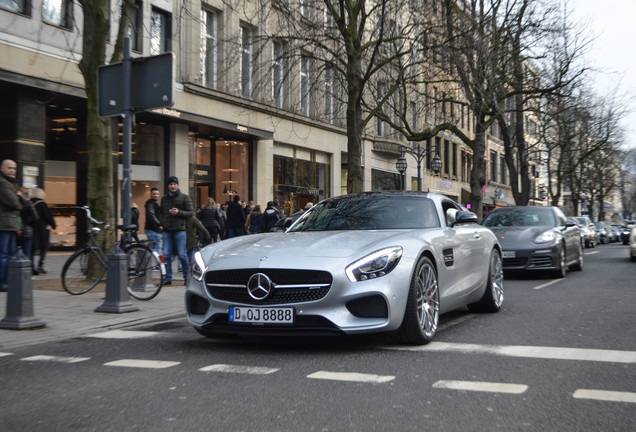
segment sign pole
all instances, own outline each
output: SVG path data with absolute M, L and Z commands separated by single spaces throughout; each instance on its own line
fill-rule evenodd
M 123 221 L 123 226 L 129 226 L 131 222 L 131 143 L 132 119 L 133 111 L 131 105 L 131 79 L 132 71 L 130 53 L 130 40 L 127 36 L 124 40 L 123 67 L 123 129 L 123 170 L 122 193 Z M 130 233 L 124 233 L 125 236 Z

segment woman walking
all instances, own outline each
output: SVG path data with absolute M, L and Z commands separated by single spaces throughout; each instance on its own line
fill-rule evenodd
M 199 212 L 197 216 L 210 235 L 212 242 L 216 242 L 219 237 L 220 229 L 222 222 L 220 214 L 216 206 L 215 200 L 211 197 L 208 197 L 205 203 Z
M 37 212 L 39 217 L 34 227 L 32 259 L 33 263 L 34 274 L 46 273 L 44 267 L 45 257 L 50 245 L 50 229 L 56 229 L 56 224 L 52 214 L 47 204 L 44 200 L 45 196 L 45 192 L 39 188 L 33 188 L 31 201 Z M 36 268 L 36 256 L 39 252 L 39 262 Z
M 247 217 L 245 227 L 249 234 L 264 233 L 264 218 L 261 209 L 260 205 L 255 205 L 252 210 Z

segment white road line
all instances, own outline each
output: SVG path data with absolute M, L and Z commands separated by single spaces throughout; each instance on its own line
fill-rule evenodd
M 159 369 L 171 367 L 180 364 L 180 362 L 162 361 L 147 360 L 129 359 L 122 359 L 112 362 L 104 363 L 105 366 L 130 367 L 135 368 L 140 368 Z
M 584 389 L 578 389 L 573 393 L 573 397 L 577 399 L 590 399 L 602 401 L 636 403 L 636 393 L 627 392 L 611 391 L 600 390 Z
M 235 373 L 244 374 L 265 375 L 273 373 L 278 371 L 278 368 L 272 368 L 252 366 L 237 365 L 221 364 L 214 364 L 199 369 L 200 371 L 209 372 L 214 372 Z
M 528 389 L 528 385 L 503 383 L 485 382 L 457 381 L 452 380 L 441 380 L 436 382 L 432 385 L 434 388 L 473 391 L 501 393 L 518 394 L 524 393 Z
M 75 363 L 85 361 L 90 359 L 90 357 L 87 358 L 83 357 L 66 357 L 43 355 L 36 355 L 38 356 L 33 356 L 19 359 L 25 361 L 46 361 L 64 363 Z
M 111 339 L 133 339 L 138 338 L 149 337 L 158 334 L 158 332 L 144 331 L 115 330 L 111 330 L 105 332 L 97 333 L 86 335 L 86 337 L 98 338 Z
M 396 376 L 387 376 L 370 374 L 338 372 L 318 371 L 307 376 L 307 378 L 329 380 L 344 381 L 370 383 L 385 383 L 394 380 Z
M 563 280 L 564 279 L 556 279 L 549 282 L 533 287 L 534 290 L 539 290 L 546 287 L 559 282 Z
M 438 331 L 443 331 L 453 326 L 457 325 L 461 323 L 469 320 L 475 317 L 477 315 L 475 314 L 468 314 L 466 315 L 450 321 L 443 324 L 438 327 Z
M 0 352 L 0 357 L 8 356 L 13 355 L 13 353 Z
M 589 252 L 587 252 L 583 253 L 586 255 L 590 255 L 597 254 L 600 252 L 598 251 L 593 251 Z
M 454 352 L 458 352 L 468 354 L 488 354 L 512 357 L 552 359 L 561 360 L 591 361 L 617 363 L 627 363 L 631 364 L 636 363 L 636 351 L 626 351 L 591 349 L 527 346 L 484 345 L 438 342 L 432 342 L 428 344 L 420 346 L 400 346 L 382 347 L 385 349 L 409 351 Z

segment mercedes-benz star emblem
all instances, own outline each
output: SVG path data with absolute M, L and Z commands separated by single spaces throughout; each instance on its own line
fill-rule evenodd
M 262 273 L 257 273 L 252 275 L 249 279 L 247 283 L 247 289 L 248 293 L 253 299 L 258 300 L 263 300 L 269 296 L 273 292 L 274 285 L 270 278 L 266 275 Z

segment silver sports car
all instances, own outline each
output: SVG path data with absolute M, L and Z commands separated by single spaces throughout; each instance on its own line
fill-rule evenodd
M 443 195 L 405 192 L 371 192 L 326 199 L 304 214 L 284 233 L 270 233 L 241 236 L 209 245 L 194 255 L 186 292 L 187 318 L 197 331 L 206 336 L 221 334 L 295 334 L 301 332 L 320 334 L 349 334 L 393 331 L 401 342 L 424 345 L 433 338 L 437 330 L 440 314 L 465 305 L 474 311 L 495 312 L 502 307 L 504 295 L 501 247 L 490 230 L 477 224 L 477 217 Z

